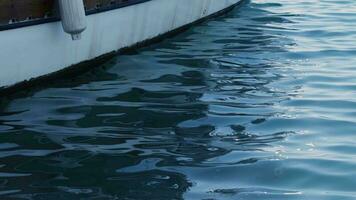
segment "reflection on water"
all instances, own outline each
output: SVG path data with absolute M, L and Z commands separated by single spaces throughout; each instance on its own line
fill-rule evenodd
M 309 0 L 293 2 L 286 0 L 258 0 L 246 3 L 226 16 L 207 22 L 173 38 L 130 55 L 118 56 L 105 64 L 71 81 L 66 80 L 18 98 L 10 100 L 3 99 L 0 105 L 0 198 L 9 199 L 331 199 L 352 199 L 356 197 L 355 149 L 354 134 L 356 130 L 356 100 L 353 70 L 355 47 L 351 45 L 356 38 L 352 28 L 356 22 L 356 4 L 351 0 L 341 2 Z

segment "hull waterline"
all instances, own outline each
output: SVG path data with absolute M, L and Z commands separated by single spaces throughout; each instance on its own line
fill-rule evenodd
M 70 66 L 75 68 L 78 64 L 87 62 L 99 58 L 104 55 L 149 41 L 181 28 L 217 13 L 233 7 L 238 4 L 241 0 L 153 0 L 142 3 L 86 16 L 87 26 L 80 40 L 72 41 L 71 36 L 64 33 L 63 29 L 60 21 L 0 31 L 0 41 L 1 45 L 0 50 L 0 88 L 5 89 L 23 82 L 41 77 L 50 75 L 68 68 Z

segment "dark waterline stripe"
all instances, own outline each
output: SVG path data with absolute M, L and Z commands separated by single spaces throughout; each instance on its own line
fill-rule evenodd
M 104 54 L 95 58 L 91 60 L 84 61 L 74 65 L 65 68 L 56 72 L 55 72 L 18 83 L 11 86 L 5 87 L 0 87 L 0 97 L 11 97 L 19 92 L 29 88 L 38 87 L 43 87 L 52 83 L 50 82 L 59 79 L 68 79 L 84 73 L 94 68 L 92 66 L 99 66 L 103 64 L 113 57 L 117 55 L 124 54 L 134 51 L 136 49 L 151 45 L 162 41 L 166 38 L 172 37 L 187 30 L 191 27 L 202 22 L 215 17 L 220 16 L 227 13 L 247 0 L 242 0 L 224 9 L 210 15 L 202 18 L 173 30 L 163 34 L 157 36 L 151 39 L 145 40 L 124 48 Z

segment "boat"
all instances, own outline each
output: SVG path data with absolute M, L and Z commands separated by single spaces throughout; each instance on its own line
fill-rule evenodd
M 144 46 L 150 43 L 159 41 L 170 35 L 187 29 L 192 25 L 210 17 L 225 13 L 239 4 L 243 0 L 0 0 L 0 90 L 31 85 L 32 83 L 62 74 L 70 73 L 80 69 L 95 66 L 88 63 L 102 62 L 109 57 L 123 51 Z

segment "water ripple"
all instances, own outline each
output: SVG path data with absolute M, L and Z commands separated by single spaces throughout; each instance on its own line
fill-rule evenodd
M 279 0 L 255 0 L 246 2 L 241 6 L 223 17 L 206 22 L 180 35 L 134 53 L 117 57 L 81 76 L 18 94 L 17 99 L 0 99 L 0 199 L 210 199 L 292 199 L 349 200 L 356 198 L 356 164 L 355 159 L 356 105 L 354 77 L 356 49 L 355 45 L 356 1 L 305 0 L 301 1 Z

